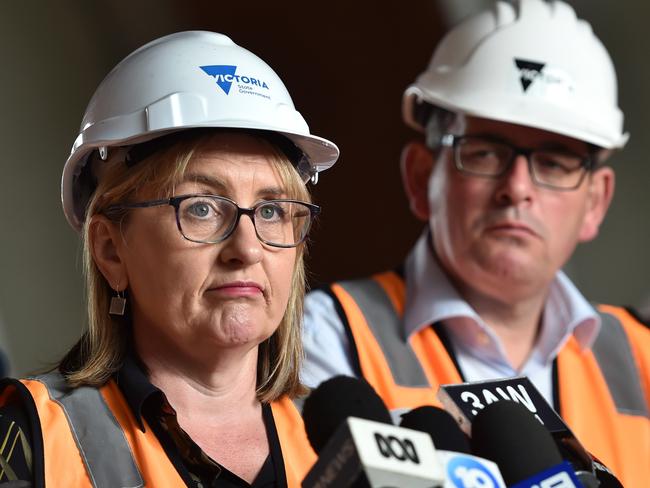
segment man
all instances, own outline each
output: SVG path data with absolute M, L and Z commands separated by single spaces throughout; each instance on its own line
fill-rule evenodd
M 394 411 L 437 402 L 438 385 L 525 374 L 558 411 L 587 449 L 609 466 L 627 487 L 644 486 L 650 478 L 650 423 L 648 419 L 650 384 L 650 332 L 621 308 L 591 305 L 560 270 L 579 243 L 595 238 L 614 193 L 614 171 L 603 164 L 612 151 L 626 144 L 622 114 L 617 106 L 616 77 L 611 59 L 586 22 L 577 19 L 571 6 L 559 1 L 521 0 L 513 3 L 502 2 L 456 27 L 441 41 L 426 71 L 404 93 L 405 122 L 424 132 L 426 143 L 412 142 L 402 152 L 402 174 L 412 213 L 429 225 L 401 267 L 368 279 L 338 283 L 311 293 L 306 303 L 305 330 L 306 363 L 303 378 L 310 387 L 335 374 L 365 376 Z

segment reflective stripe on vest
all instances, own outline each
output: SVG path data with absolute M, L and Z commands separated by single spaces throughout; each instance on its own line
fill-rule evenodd
M 650 331 L 621 308 L 599 305 L 598 309 L 603 325 L 592 349 L 583 349 L 572 335 L 557 356 L 560 414 L 585 447 L 611 469 L 626 488 L 646 488 L 650 479 L 650 425 L 648 410 L 650 398 Z M 405 410 L 425 404 L 440 405 L 436 395 L 439 385 L 462 382 L 453 359 L 432 327 L 427 327 L 410 336 L 407 342 L 403 337 L 401 320 L 406 294 L 403 280 L 394 272 L 386 272 L 365 280 L 332 284 L 331 289 L 345 316 L 341 318 L 350 330 L 363 376 L 369 381 L 391 410 Z M 418 375 L 399 375 L 399 383 L 393 378 L 407 361 L 419 361 L 431 387 L 401 386 L 405 384 L 419 385 Z M 411 347 L 413 354 L 389 352 Z M 392 332 L 375 334 L 375 330 L 385 327 Z M 416 371 L 412 364 L 405 371 Z M 394 310 L 391 314 L 385 311 L 392 306 Z
M 120 390 L 112 380 L 99 389 L 90 387 L 68 388 L 59 372 L 51 373 L 21 381 L 27 388 L 34 399 L 43 433 L 44 442 L 45 484 L 52 487 L 67 486 L 101 488 L 137 488 L 145 486 L 159 488 L 176 488 L 185 484 L 150 427 L 145 423 L 145 431 L 140 430 Z M 299 488 L 302 480 L 317 458 L 307 439 L 301 417 L 290 399 L 285 396 L 270 404 L 279 443 L 288 488 Z
M 618 412 L 633 415 L 648 417 L 649 415 L 639 372 L 634 362 L 634 357 L 629 340 L 620 322 L 614 315 L 599 311 L 602 325 L 601 330 L 592 348 L 594 354 L 604 376 L 609 390 L 615 403 Z
M 387 272 L 372 278 L 347 281 L 338 283 L 354 300 L 364 316 L 371 331 L 379 343 L 396 384 L 414 388 L 432 388 L 424 376 L 421 363 L 409 343 L 405 340 L 401 317 L 396 311 L 394 304 L 395 298 L 390 296 L 386 290 L 379 282 L 383 279 L 403 281 L 394 272 Z M 601 330 L 592 348 L 615 404 L 618 412 L 632 415 L 649 416 L 644 393 L 641 387 L 640 375 L 634 363 L 634 359 L 628 338 L 620 322 L 614 315 L 598 311 L 602 322 Z M 401 301 L 405 300 L 403 295 Z
M 393 273 L 382 273 L 358 287 L 354 281 L 332 284 L 332 290 L 345 315 L 344 320 L 349 326 L 353 341 L 358 353 L 360 371 L 373 387 L 379 392 L 388 408 L 397 416 L 401 411 L 425 404 L 440 405 L 435 391 L 430 385 L 457 383 L 462 381 L 458 371 L 439 338 L 431 328 L 427 328 L 410 337 L 407 344 L 403 336 L 400 319 L 403 309 L 405 291 L 403 281 Z M 358 292 L 371 282 L 374 292 L 364 294 L 360 301 L 363 309 L 357 301 Z M 365 318 L 367 314 L 378 322 L 372 324 Z M 421 358 L 436 357 L 436 361 L 428 361 Z M 378 283 L 381 288 L 374 288 Z M 373 297 L 378 302 L 372 303 Z M 374 330 L 381 331 L 375 335 Z M 424 372 L 425 381 L 421 378 Z
M 338 284 L 353 298 L 360 309 L 379 344 L 389 364 L 395 383 L 402 386 L 417 388 L 429 388 L 430 386 L 420 363 L 413 350 L 405 339 L 401 319 L 398 315 L 395 307 L 383 287 L 375 279 L 366 279 L 342 282 Z
M 64 412 L 69 424 L 71 432 L 82 458 L 93 487 L 98 488 L 128 487 L 139 488 L 144 486 L 144 481 L 138 469 L 129 445 L 121 428 L 102 396 L 99 389 L 91 387 L 69 388 L 61 374 L 55 371 L 47 374 L 31 378 L 44 384 L 51 399 L 60 405 Z

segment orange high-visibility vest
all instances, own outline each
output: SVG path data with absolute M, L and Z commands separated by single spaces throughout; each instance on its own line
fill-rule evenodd
M 557 357 L 560 414 L 569 427 L 588 450 L 610 468 L 626 488 L 647 488 L 650 484 L 650 423 L 649 414 L 650 384 L 650 330 L 620 307 L 598 306 L 603 325 L 594 346 L 589 350 L 582 350 L 572 336 Z M 389 409 L 409 409 L 428 404 L 441 406 L 436 394 L 440 385 L 463 382 L 454 359 L 433 327 L 424 328 L 406 339 L 401 322 L 405 301 L 405 283 L 395 272 L 385 272 L 368 279 L 339 282 L 331 286 L 333 297 L 338 300 L 345 315 L 342 319 L 352 336 L 351 352 L 362 374 L 384 400 Z
M 42 479 L 47 487 L 93 488 L 132 487 L 178 488 L 186 485 L 165 452 L 150 426 L 144 421 L 144 432 L 140 428 L 126 400 L 113 379 L 100 388 L 85 387 L 69 388 L 58 371 L 34 378 L 20 380 L 34 400 L 42 435 L 43 472 L 41 480 L 36 479 L 36 486 L 42 486 Z M 302 480 L 316 460 L 316 456 L 308 442 L 300 414 L 290 399 L 284 397 L 270 405 L 281 448 L 288 488 L 299 488 Z M 6 387 L 0 395 L 0 405 L 4 405 L 16 396 L 16 384 Z M 41 461 L 34 459 L 34 467 Z M 38 468 L 35 477 L 39 477 Z

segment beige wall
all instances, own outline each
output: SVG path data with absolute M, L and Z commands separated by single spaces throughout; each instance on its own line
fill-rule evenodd
M 585 0 L 576 0 L 571 2 L 579 12 L 584 11 L 594 30 L 608 49 L 614 61 L 619 79 L 619 94 L 620 104 L 626 117 L 625 128 L 632 136 L 623 151 L 613 156 L 611 163 L 617 173 L 617 189 L 613 204 L 597 240 L 582 247 L 572 261 L 570 269 L 589 298 L 594 300 L 639 306 L 650 298 L 650 157 L 650 66 L 646 59 L 650 44 L 647 21 L 650 16 L 650 3 L 627 0 L 616 2 Z
M 67 225 L 60 207 L 59 185 L 61 170 L 77 132 L 84 108 L 95 87 L 116 61 L 140 43 L 174 29 L 168 20 L 169 10 L 162 1 L 148 1 L 150 11 L 161 17 L 146 21 L 144 2 L 140 2 L 142 10 L 131 10 L 135 18 L 119 11 L 118 4 L 127 12 L 127 6 L 137 2 L 107 2 L 22 0 L 0 2 L 0 145 L 0 271 L 0 309 L 4 330 L 0 336 L 13 365 L 13 374 L 23 374 L 52 365 L 78 337 L 84 323 L 80 249 L 76 234 Z M 120 17 L 125 19 L 125 28 L 116 29 Z

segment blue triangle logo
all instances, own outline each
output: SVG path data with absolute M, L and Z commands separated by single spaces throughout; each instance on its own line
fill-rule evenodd
M 226 65 L 213 65 L 209 66 L 202 66 L 200 67 L 206 74 L 215 78 L 218 85 L 228 96 L 237 67 L 238 66 Z

